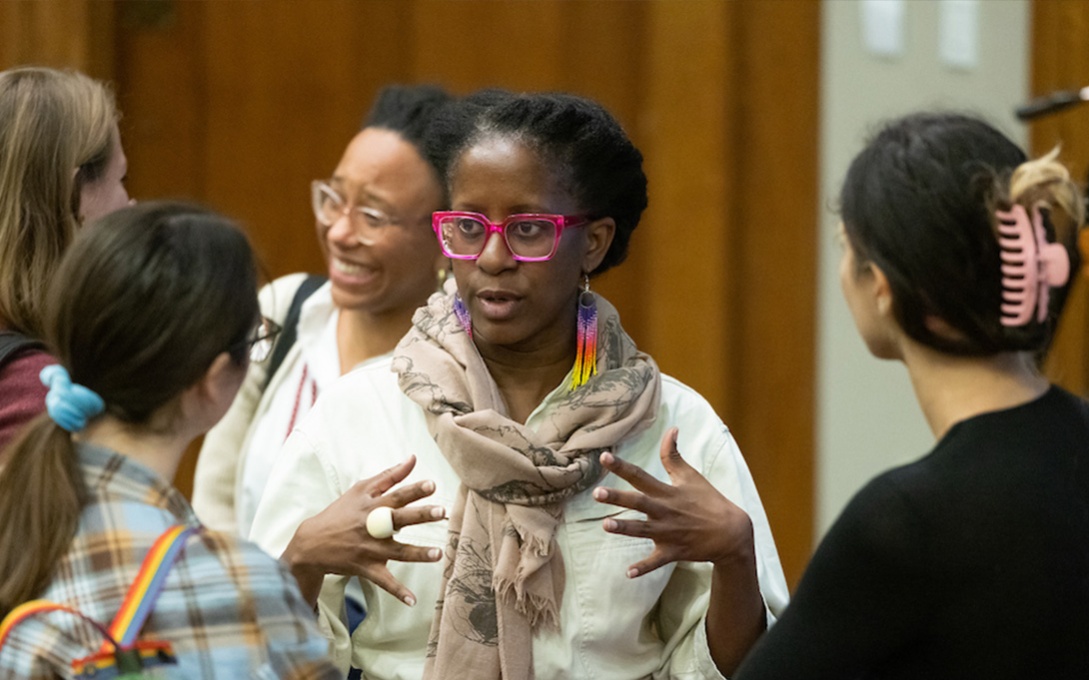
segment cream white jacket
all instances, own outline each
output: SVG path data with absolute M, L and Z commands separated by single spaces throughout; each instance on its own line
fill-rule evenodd
M 289 426 L 291 406 L 297 392 L 304 364 L 308 365 L 309 380 L 324 388 L 340 376 L 335 336 L 330 337 L 325 327 L 334 322 L 337 310 L 332 301 L 330 286 L 327 282 L 305 301 L 300 316 L 296 340 L 270 382 L 267 377 L 267 363 L 251 363 L 242 385 L 228 412 L 205 436 L 196 466 L 192 504 L 202 523 L 215 530 L 247 536 L 250 522 L 264 488 L 263 475 L 247 474 L 247 465 L 267 465 L 265 460 L 274 457 L 281 448 Z M 298 288 L 307 277 L 304 272 L 280 277 L 261 289 L 259 297 L 262 314 L 282 325 Z M 301 411 L 310 406 L 309 400 L 304 400 Z M 274 446 L 262 444 L 262 440 L 274 442 Z
M 535 678 L 721 678 L 711 659 L 706 639 L 704 618 L 709 604 L 711 564 L 679 562 L 633 580 L 626 577 L 626 568 L 652 551 L 651 541 L 606 533 L 601 527 L 603 517 L 638 513 L 595 502 L 589 489 L 566 502 L 564 520 L 555 536 L 566 567 L 566 585 L 560 609 L 560 630 L 533 638 Z M 357 481 L 374 475 L 414 454 L 418 464 L 404 484 L 428 478 L 436 483 L 436 493 L 424 502 L 452 507 L 460 481 L 429 435 L 421 408 L 402 394 L 387 359 L 355 369 L 326 390 L 300 426 L 290 436 L 272 472 L 251 533 L 252 539 L 275 556 L 282 553 L 299 523 L 323 509 Z M 728 430 L 701 396 L 672 378 L 663 375 L 661 407 L 651 428 L 619 444 L 614 453 L 668 482 L 668 477 L 659 459 L 659 444 L 669 426 L 679 426 L 679 450 L 687 461 L 751 516 L 756 540 L 758 576 L 770 624 L 787 603 L 788 591 L 764 511 L 744 459 Z M 368 615 L 349 640 L 342 616 L 346 577 L 327 576 L 320 600 L 321 627 L 332 640 L 336 661 L 345 671 L 349 664 L 363 669 L 364 677 L 386 680 L 420 678 L 425 660 L 425 648 L 442 577 L 442 563 L 389 563 L 390 572 L 416 594 L 418 604 L 411 608 L 368 582 L 361 583 Z M 447 522 L 406 527 L 397 537 L 401 542 L 445 548 Z M 539 426 L 563 391 L 566 380 L 528 417 L 527 426 Z M 631 488 L 611 473 L 601 483 L 609 487 Z

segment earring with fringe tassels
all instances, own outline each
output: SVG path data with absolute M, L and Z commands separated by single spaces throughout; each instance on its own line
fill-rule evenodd
M 462 299 L 459 293 L 455 293 L 453 304 L 453 310 L 457 320 L 468 336 L 472 338 L 472 327 L 469 312 Z
M 573 391 L 585 384 L 589 379 L 597 373 L 597 311 L 594 295 L 590 291 L 589 277 L 585 273 L 583 288 L 578 297 L 577 326 L 577 348 L 572 380 L 568 390 Z

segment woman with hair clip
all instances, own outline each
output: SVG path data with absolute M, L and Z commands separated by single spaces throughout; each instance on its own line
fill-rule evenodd
M 223 416 L 242 381 L 250 360 L 263 360 L 277 329 L 259 320 L 254 259 L 246 237 L 225 218 L 184 204 L 151 203 L 114 212 L 80 233 L 61 262 L 45 300 L 44 335 L 60 362 L 42 371 L 46 409 L 11 446 L 11 461 L 0 476 L 0 657 L 0 678 L 71 678 L 103 648 L 122 672 L 132 671 L 133 654 L 155 667 L 156 678 L 340 677 L 326 658 L 327 646 L 291 575 L 259 549 L 232 536 L 203 530 L 188 503 L 169 483 L 188 444 Z
M 916 114 L 887 124 L 852 162 L 843 185 L 840 282 L 858 330 L 872 355 L 903 362 L 937 443 L 923 459 L 877 476 L 852 499 L 818 548 L 785 614 L 745 661 L 736 678 L 907 678 L 1072 679 L 1089 677 L 1089 406 L 1038 373 L 1036 360 L 1048 347 L 1066 294 L 1078 269 L 1077 235 L 1083 224 L 1083 200 L 1054 153 L 1030 162 L 1016 145 L 982 120 L 951 114 Z
M 436 288 L 436 281 L 445 276 L 446 264 L 429 229 L 430 214 L 444 206 L 444 190 L 436 170 L 424 158 L 422 146 L 425 131 L 435 113 L 450 101 L 450 96 L 438 87 L 391 85 L 381 90 L 359 133 L 351 140 L 330 179 L 313 181 L 312 195 L 318 240 L 328 265 L 328 279 L 296 273 L 275 280 L 260 292 L 263 313 L 287 329 L 269 366 L 254 363 L 229 413 L 205 438 L 196 469 L 193 504 L 203 522 L 214 528 L 247 536 L 269 472 L 285 439 L 316 399 L 339 376 L 364 363 L 387 356 L 411 325 L 412 314 Z
M 36 377 L 42 368 L 53 361 L 41 345 L 45 290 L 78 225 L 126 205 L 130 201 L 124 184 L 127 166 L 117 127 L 118 115 L 112 93 L 104 85 L 78 72 L 29 67 L 0 71 L 0 466 L 4 465 L 6 445 L 26 423 L 42 411 L 45 391 Z
M 591 279 L 621 262 L 648 200 L 641 155 L 613 117 L 595 102 L 570 95 L 486 91 L 465 99 L 438 116 L 429 134 L 428 151 L 446 182 L 453 210 L 433 213 L 432 226 L 445 255 L 452 259 L 454 280 L 414 316 L 412 328 L 389 360 L 354 371 L 330 387 L 285 444 L 254 522 L 253 538 L 293 565 L 304 593 L 316 598 L 343 668 L 349 660 L 369 678 L 722 678 L 785 603 L 787 591 L 763 508 L 737 444 L 704 399 L 660 370 L 622 329 L 616 309 L 591 290 Z M 369 616 L 350 636 L 341 616 L 342 591 L 351 576 L 360 579 Z M 646 534 L 639 514 L 601 503 L 624 503 L 630 485 L 662 491 L 652 507 L 639 508 L 668 527 Z M 307 564 L 315 544 L 328 552 L 339 546 L 344 565 Z M 353 521 L 333 523 L 323 508 L 339 497 L 338 505 L 355 509 Z M 723 521 L 739 524 L 733 533 L 722 531 Z

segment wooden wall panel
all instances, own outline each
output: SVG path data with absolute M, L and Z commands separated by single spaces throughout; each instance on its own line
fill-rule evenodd
M 243 215 L 256 236 L 266 263 L 274 275 L 300 269 L 321 271 L 322 265 L 315 241 L 314 222 L 309 206 L 309 181 L 331 174 L 347 141 L 358 128 L 377 83 L 364 77 L 356 47 L 364 28 L 348 3 L 323 3 L 321 12 L 298 13 L 288 3 L 276 2 L 259 14 L 244 3 L 208 4 L 203 29 L 209 43 L 207 147 L 230 151 L 211 155 L 206 166 L 208 200 L 230 213 Z M 378 62 L 383 72 L 388 65 Z
M 90 0 L 56 0 L 52 2 L 30 2 L 24 1 L 0 2 L 0 70 L 19 65 L 37 65 L 61 68 L 74 68 L 99 78 L 112 78 L 110 55 L 113 41 L 113 7 L 108 3 L 97 3 Z
M 665 372 L 675 375 L 705 396 L 725 418 L 731 403 L 740 396 L 735 392 L 730 368 L 736 347 L 727 327 L 731 317 L 733 294 L 731 287 L 735 222 L 730 210 L 736 206 L 733 155 L 729 101 L 738 91 L 729 59 L 734 47 L 730 21 L 733 6 L 713 0 L 686 3 L 683 13 L 667 3 L 653 3 L 649 12 L 644 66 L 647 76 L 644 84 L 640 131 L 646 162 L 651 202 L 643 221 L 640 245 L 648 257 L 639 289 L 645 316 L 645 345 Z
M 1089 4 L 1080 0 L 1035 0 L 1032 10 L 1032 93 L 1042 95 L 1057 90 L 1078 89 L 1089 85 L 1089 42 L 1085 38 L 1089 33 Z M 1089 396 L 1089 266 L 1083 265 L 1082 273 L 1071 292 L 1055 342 L 1046 364 L 1049 376 L 1072 391 Z M 1089 168 L 1089 105 L 1082 105 L 1044 118 L 1031 124 L 1031 150 L 1036 155 L 1045 153 L 1058 144 L 1062 146 L 1061 159 L 1068 163 L 1079 182 L 1085 182 Z M 1083 250 L 1083 258 L 1089 259 L 1089 250 Z
M 501 3 L 474 0 L 452 3 L 441 0 L 421 0 L 415 3 L 415 39 L 414 71 L 426 80 L 434 79 L 459 92 L 465 92 L 482 87 L 493 86 L 515 89 L 556 89 L 560 76 L 560 54 L 574 38 L 564 34 L 562 19 L 567 10 L 563 3 L 539 2 Z
M 206 195 L 205 158 L 211 151 L 206 145 L 205 86 L 203 75 L 206 62 L 202 28 L 204 3 L 174 3 L 168 13 L 151 15 L 139 12 L 137 3 L 124 3 L 118 6 L 118 40 L 115 47 L 115 67 L 118 101 L 123 117 L 121 123 L 122 138 L 129 164 L 129 191 L 136 198 L 182 198 L 204 200 Z
M 730 388 L 735 396 L 724 414 L 734 430 L 760 488 L 787 574 L 798 575 L 809 560 L 812 538 L 812 509 L 814 500 L 813 462 L 817 262 L 820 202 L 818 177 L 814 169 L 819 166 L 820 7 L 818 2 L 769 2 L 746 0 L 733 3 L 735 29 L 739 33 L 735 135 L 731 158 L 736 178 L 733 238 L 737 239 L 730 289 L 733 299 L 734 350 L 726 359 L 732 362 Z

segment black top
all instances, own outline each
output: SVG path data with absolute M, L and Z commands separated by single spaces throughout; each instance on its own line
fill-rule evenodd
M 1054 386 L 1039 399 L 1011 409 L 980 415 L 954 425 L 926 458 L 876 477 L 854 497 L 818 548 L 782 618 L 751 652 L 734 679 L 895 678 L 928 679 L 1089 678 L 1089 405 Z

